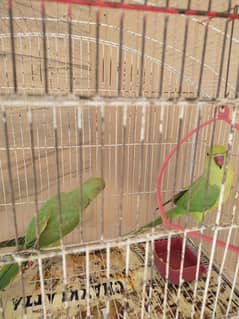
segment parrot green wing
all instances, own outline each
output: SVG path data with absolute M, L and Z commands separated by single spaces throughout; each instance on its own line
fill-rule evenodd
M 61 232 L 63 237 L 72 231 L 79 223 L 81 213 L 91 202 L 105 187 L 105 183 L 103 179 L 98 177 L 92 177 L 83 183 L 82 188 L 77 188 L 70 192 L 60 194 L 61 204 L 62 227 L 60 232 L 59 217 L 59 213 L 58 196 L 55 196 L 48 200 L 40 209 L 38 213 L 39 227 L 39 245 L 41 248 L 48 247 L 53 244 L 55 247 L 60 238 Z M 25 238 L 25 248 L 31 248 L 36 242 L 36 218 L 34 217 L 28 226 Z
M 36 234 L 36 217 L 34 216 L 28 226 L 25 237 L 25 248 L 29 248 L 34 246 L 35 244 L 37 239 Z M 41 237 L 41 235 L 46 228 L 48 223 L 51 216 L 51 210 L 49 210 L 49 213 L 41 214 L 40 215 L 41 209 L 38 214 L 39 218 L 38 219 L 39 233 L 39 237 Z
M 50 218 L 47 221 L 47 225 L 43 230 L 40 237 L 40 247 L 44 248 L 49 247 L 54 247 L 59 245 L 59 241 L 61 237 L 61 233 L 63 237 L 69 233 L 79 224 L 80 218 L 81 208 L 83 209 L 86 207 L 81 207 L 80 200 L 80 190 L 75 190 L 69 193 L 61 193 L 61 208 L 62 226 L 59 223 L 59 213 L 58 200 L 56 197 L 56 202 L 52 202 L 51 205 L 45 205 L 41 211 L 41 215 L 49 215 Z M 62 227 L 61 232 L 59 227 Z
M 164 201 L 163 206 L 165 206 L 170 203 L 173 202 L 175 205 L 176 203 L 188 190 L 188 188 L 186 189 L 184 189 L 176 194 L 176 195 L 173 196 L 165 202 Z M 158 210 L 158 208 L 155 209 Z
M 105 187 L 105 183 L 103 179 L 98 177 L 92 177 L 83 183 L 82 187 L 80 189 L 79 187 L 70 192 L 66 193 L 61 193 L 61 204 L 62 226 L 61 231 L 63 237 L 70 233 L 75 227 L 79 224 L 82 211 L 87 208 L 90 204 Z M 51 213 L 51 217 L 48 222 L 47 226 L 44 230 L 41 235 L 40 242 L 40 247 L 50 247 L 50 245 L 56 246 L 60 238 L 60 229 L 58 211 L 58 207 L 57 203 L 53 203 Z
M 220 187 L 214 184 L 213 185 L 207 184 L 207 180 L 205 176 L 201 176 L 192 184 L 191 189 L 191 195 L 189 194 L 189 190 L 186 192 L 175 202 L 176 206 L 182 207 L 186 210 L 187 210 L 188 202 L 190 198 L 190 202 L 189 211 L 192 212 L 202 212 L 212 208 L 216 203 L 219 197 L 220 191 Z

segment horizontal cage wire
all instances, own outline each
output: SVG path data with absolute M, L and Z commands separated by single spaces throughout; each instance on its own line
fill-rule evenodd
M 40 0 L 0 1 L 0 201 L 1 226 L 0 237 L 0 318 L 117 318 L 206 319 L 239 318 L 239 231 L 238 196 L 239 178 L 238 161 L 239 157 L 238 56 L 239 51 L 238 22 L 238 1 L 209 0 L 185 1 L 164 0 L 154 1 L 136 1 Z

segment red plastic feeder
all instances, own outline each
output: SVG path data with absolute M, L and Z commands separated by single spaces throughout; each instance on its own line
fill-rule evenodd
M 174 237 L 176 238 L 171 238 L 171 242 L 169 264 L 169 269 L 168 280 L 173 284 L 179 285 L 180 270 L 182 251 L 183 239 L 180 237 Z M 164 240 L 159 240 L 155 241 L 155 245 L 154 256 L 155 264 L 162 277 L 166 278 L 166 272 L 167 250 L 168 240 L 166 239 Z M 192 281 L 196 279 L 197 257 L 190 249 L 186 244 L 185 250 L 184 263 L 183 267 L 182 278 L 187 282 Z M 198 278 L 201 278 L 202 276 L 207 270 L 203 263 L 200 262 L 199 270 L 199 274 Z

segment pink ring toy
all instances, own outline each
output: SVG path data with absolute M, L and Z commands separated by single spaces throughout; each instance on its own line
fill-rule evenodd
M 191 136 L 202 128 L 218 120 L 222 120 L 229 124 L 231 124 L 230 114 L 230 110 L 228 105 L 224 106 L 224 110 L 219 112 L 216 118 L 207 121 L 203 123 L 196 128 L 192 129 L 189 133 L 182 138 L 179 142 L 168 154 L 161 165 L 157 179 L 157 201 L 161 218 L 162 218 L 162 224 L 167 227 L 177 231 L 183 231 L 184 229 L 181 225 L 173 224 L 167 219 L 161 198 L 161 182 L 163 174 L 167 166 L 169 161 L 180 146 L 190 138 Z M 213 242 L 213 238 L 209 236 L 203 235 L 198 231 L 192 231 L 187 233 L 188 235 L 192 237 L 201 239 L 207 242 L 211 243 Z M 232 245 L 228 245 L 228 249 L 233 252 L 239 254 L 239 247 Z M 226 247 L 226 243 L 220 240 L 216 240 L 216 245 L 224 248 Z M 239 124 L 234 124 L 235 129 L 239 130 Z

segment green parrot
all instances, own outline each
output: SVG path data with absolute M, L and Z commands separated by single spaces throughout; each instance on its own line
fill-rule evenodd
M 44 204 L 43 204 L 38 213 L 39 237 L 39 242 L 37 242 L 36 233 L 36 217 L 34 216 L 28 225 L 25 236 L 19 238 L 19 245 L 24 249 L 35 248 L 39 247 L 44 248 L 51 246 L 57 246 L 61 238 L 60 235 L 58 216 L 58 196 L 54 196 Z M 62 230 L 62 235 L 63 237 L 70 233 L 79 223 L 80 219 L 79 212 L 87 208 L 93 199 L 104 189 L 105 185 L 104 180 L 98 177 L 93 177 L 84 182 L 81 188 L 74 189 L 73 191 L 66 193 L 61 193 Z M 4 265 L 0 270 L 0 290 L 3 290 L 19 272 L 19 265 L 15 263 Z M 15 240 L 1 242 L 1 247 L 15 245 Z M 82 202 L 80 201 L 82 196 Z
M 220 145 L 214 145 L 211 150 L 209 148 L 206 154 L 204 169 L 203 174 L 193 182 L 190 188 L 191 192 L 191 196 L 188 188 L 178 193 L 173 199 L 174 207 L 165 213 L 168 220 L 186 214 L 187 210 L 190 215 L 194 217 L 197 223 L 201 222 L 204 213 L 207 214 L 217 207 L 219 199 L 221 182 L 223 177 L 227 154 L 225 146 Z M 232 186 L 233 174 L 232 164 L 228 163 L 227 168 L 227 172 L 223 202 L 227 201 Z M 146 228 L 158 225 L 162 223 L 161 217 L 160 216 L 141 227 L 135 231 L 138 233 Z M 168 200 L 164 205 L 168 204 L 172 200 Z M 190 202 L 189 208 L 187 208 L 189 198 Z M 208 169 L 210 163 L 209 174 L 208 178 Z M 207 184 L 207 179 L 208 181 L 208 187 Z

